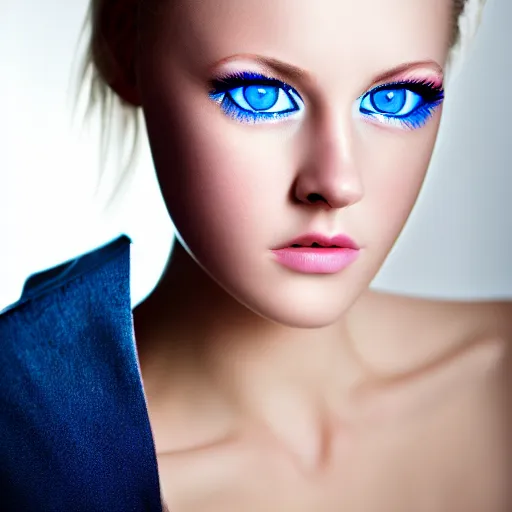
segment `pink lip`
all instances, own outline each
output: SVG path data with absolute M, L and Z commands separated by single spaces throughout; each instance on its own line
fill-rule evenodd
M 321 274 L 331 274 L 339 272 L 355 261 L 359 253 L 359 247 L 355 242 L 345 235 L 339 235 L 331 238 L 320 234 L 309 234 L 293 240 L 281 247 L 272 251 L 279 263 L 288 268 L 302 273 Z

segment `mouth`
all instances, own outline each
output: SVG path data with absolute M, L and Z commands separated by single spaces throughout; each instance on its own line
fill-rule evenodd
M 296 272 L 310 274 L 333 274 L 339 272 L 355 261 L 359 253 L 359 246 L 351 239 L 344 235 L 338 235 L 334 237 L 329 237 L 318 234 L 310 234 L 295 239 L 272 251 L 278 263 Z
M 359 250 L 359 246 L 349 237 L 345 235 L 338 235 L 331 237 L 319 234 L 309 234 L 297 238 L 288 242 L 276 250 L 289 248 L 296 249 L 304 248 L 323 249 L 344 249 Z
M 340 246 L 334 245 L 326 246 L 318 244 L 320 243 L 315 242 L 310 245 L 307 245 L 293 244 L 289 247 L 294 248 L 306 248 L 304 247 L 317 248 L 341 248 Z

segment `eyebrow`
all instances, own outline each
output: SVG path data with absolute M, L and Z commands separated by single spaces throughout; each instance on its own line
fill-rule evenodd
M 301 68 L 297 67 L 274 58 L 248 54 L 240 54 L 234 58 L 248 58 L 255 62 L 264 68 L 269 69 L 276 73 L 283 75 L 294 80 L 311 80 L 309 73 Z M 374 84 L 388 80 L 400 74 L 419 67 L 429 67 L 443 78 L 443 69 L 435 60 L 421 60 L 415 61 L 407 62 L 386 70 L 376 75 L 373 79 Z M 233 57 L 225 60 L 231 61 Z
M 254 56 L 253 58 L 256 62 L 264 67 L 270 68 L 276 71 L 280 74 L 285 75 L 293 79 L 298 80 L 302 80 L 308 76 L 308 73 L 304 70 L 300 68 L 290 64 L 280 61 L 277 59 L 268 57 Z
M 415 61 L 401 64 L 385 71 L 377 75 L 374 79 L 374 83 L 383 82 L 388 80 L 400 74 L 411 70 L 412 69 L 423 67 L 427 67 L 431 68 L 442 77 L 443 75 L 443 70 L 441 66 L 436 62 L 432 60 L 424 60 L 422 61 Z
M 303 80 L 310 76 L 306 71 L 300 68 L 271 57 L 266 57 L 253 54 L 238 54 L 221 60 L 216 65 L 222 64 L 226 62 L 230 62 L 237 59 L 248 59 L 258 64 L 263 68 L 288 78 L 296 80 Z

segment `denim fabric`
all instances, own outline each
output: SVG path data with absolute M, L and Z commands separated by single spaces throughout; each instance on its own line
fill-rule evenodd
M 99 512 L 162 511 L 155 451 L 136 353 L 130 299 L 130 239 L 123 235 L 106 246 L 28 280 L 21 299 L 0 315 L 0 512 Z

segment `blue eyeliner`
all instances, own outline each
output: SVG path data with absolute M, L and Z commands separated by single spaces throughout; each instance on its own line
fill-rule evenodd
M 303 102 L 298 92 L 289 85 L 279 80 L 251 72 L 241 72 L 210 81 L 212 88 L 209 94 L 211 99 L 217 102 L 226 115 L 242 123 L 256 124 L 262 122 L 277 121 L 303 110 Z M 276 107 L 280 104 L 281 108 Z
M 277 121 L 301 112 L 304 108 L 304 103 L 299 93 L 291 86 L 279 80 L 251 72 L 238 72 L 211 81 L 210 98 L 219 104 L 224 114 L 240 123 L 253 124 Z M 379 85 L 369 90 L 358 98 L 360 115 L 374 121 L 402 128 L 415 129 L 423 127 L 444 99 L 444 92 L 442 86 L 428 80 L 406 80 Z
M 378 122 L 411 129 L 415 129 L 423 127 L 444 99 L 444 91 L 442 87 L 430 81 L 422 80 L 405 80 L 380 85 L 366 92 L 359 98 L 360 104 L 359 110 L 362 115 L 369 118 L 376 118 Z

